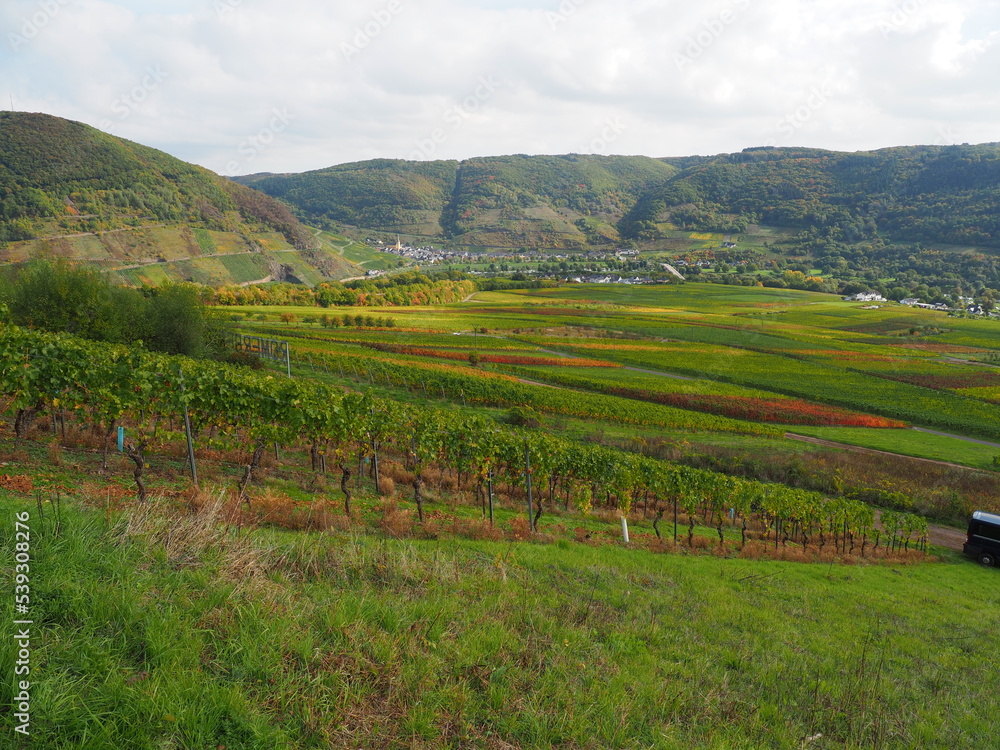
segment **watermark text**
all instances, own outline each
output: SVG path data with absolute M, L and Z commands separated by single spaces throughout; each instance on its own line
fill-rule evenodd
M 486 103 L 503 84 L 491 75 L 486 75 L 479 78 L 478 84 L 472 93 L 461 101 L 458 105 L 448 108 L 445 112 L 443 118 L 445 127 L 439 127 L 432 130 L 427 137 L 419 139 L 415 143 L 416 148 L 410 155 L 410 160 L 430 160 L 436 152 L 438 147 L 448 139 L 450 133 L 455 131 L 462 127 L 467 120 L 484 107 Z
M 41 0 L 37 6 L 38 10 L 30 16 L 22 17 L 20 26 L 17 32 L 8 33 L 8 40 L 14 52 L 18 52 L 25 46 L 40 35 L 43 31 L 59 13 L 62 7 L 68 4 L 70 0 Z
M 395 18 L 403 12 L 405 8 L 401 0 L 389 0 L 385 7 L 372 12 L 370 20 L 357 27 L 350 41 L 341 43 L 340 48 L 343 55 L 348 61 L 365 50 L 373 41 L 377 37 L 390 26 Z
M 117 122 L 123 122 L 138 108 L 143 104 L 169 75 L 159 66 L 148 66 L 138 83 L 129 90 L 119 95 L 110 106 L 111 112 L 117 115 Z M 115 124 L 111 119 L 104 119 L 99 124 L 100 129 L 108 132 Z
M 30 513 L 25 511 L 15 515 L 15 610 L 17 614 L 13 623 L 16 654 L 14 663 L 15 693 L 12 706 L 15 720 L 15 731 L 24 735 L 30 735 L 31 709 L 31 684 L 28 678 L 31 672 L 31 628 L 33 621 L 29 619 L 30 611 L 30 564 L 31 560 Z
M 739 11 L 745 10 L 750 4 L 751 0 L 734 0 L 733 7 L 728 7 L 722 10 L 716 17 L 706 20 L 699 31 L 689 36 L 682 52 L 675 53 L 674 60 L 678 70 L 682 71 L 691 65 L 698 59 L 723 35 L 727 28 L 738 19 Z
M 287 129 L 289 125 L 295 118 L 286 108 L 280 108 L 275 107 L 272 111 L 272 115 L 268 123 L 256 133 L 248 136 L 237 146 L 237 154 L 242 158 L 229 161 L 226 166 L 227 174 L 233 175 L 240 171 L 241 167 L 253 161 L 274 142 L 278 135 Z

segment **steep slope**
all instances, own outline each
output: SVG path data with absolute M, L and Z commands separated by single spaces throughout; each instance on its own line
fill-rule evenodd
M 891 148 L 870 152 L 845 153 L 806 149 L 748 149 L 741 153 L 724 155 L 682 171 L 676 178 L 646 194 L 620 223 L 623 234 L 635 237 L 665 221 L 680 228 L 704 231 L 741 231 L 753 223 L 815 230 L 840 241 L 853 242 L 878 236 L 905 241 L 1000 246 L 1000 144 L 986 144 L 974 146 L 926 146 Z
M 441 218 L 452 195 L 458 168 L 458 161 L 409 162 L 398 160 L 381 159 L 372 161 L 346 164 L 295 175 L 252 175 L 235 179 L 241 184 L 248 185 L 295 206 L 305 217 L 419 235 L 438 235 L 442 233 Z
M 446 222 L 452 236 L 470 245 L 575 248 L 588 244 L 594 246 L 612 245 L 619 240 L 616 224 L 621 217 L 649 187 L 669 179 L 678 171 L 674 167 L 648 157 L 609 157 L 580 155 L 550 156 L 513 156 L 470 159 L 464 163 Z
M 850 243 L 881 237 L 899 241 L 1000 247 L 1000 144 L 971 146 L 916 146 L 847 153 L 805 148 L 752 148 L 736 154 L 659 159 L 613 156 L 511 156 L 476 158 L 461 162 L 410 162 L 387 160 L 349 164 L 299 175 L 259 175 L 239 179 L 293 205 L 303 216 L 324 218 L 361 227 L 429 236 L 444 236 L 467 246 L 564 248 L 607 247 L 624 239 L 655 239 L 672 229 L 706 232 L 741 232 L 755 224 L 810 230 L 822 239 Z
M 187 279 L 212 283 L 241 283 L 284 275 L 284 266 L 267 251 L 322 252 L 313 234 L 280 201 L 151 148 L 109 135 L 87 125 L 43 114 L 0 112 L 0 261 L 21 262 L 39 253 L 63 256 L 111 270 L 124 269 L 123 282 L 134 283 Z M 152 264 L 162 264 L 143 276 L 131 272 Z M 239 255 L 245 258 L 222 260 L 207 259 Z
M 409 162 L 396 160 L 380 160 L 347 164 L 297 175 L 251 175 L 237 180 L 288 202 L 305 217 L 330 220 L 367 228 L 433 237 L 447 236 L 462 244 L 499 247 L 536 247 L 566 248 L 614 244 L 619 238 L 615 224 L 649 187 L 664 183 L 679 171 L 677 167 L 660 160 L 645 157 L 559 156 L 513 156 L 474 158 L 466 161 Z

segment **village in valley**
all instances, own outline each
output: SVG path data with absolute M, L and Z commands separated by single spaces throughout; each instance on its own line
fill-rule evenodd
M 664 258 L 642 259 L 640 251 L 634 248 L 619 248 L 607 252 L 591 251 L 583 253 L 549 252 L 543 249 L 533 250 L 493 249 L 476 252 L 465 249 L 445 249 L 431 245 L 412 245 L 405 242 L 397 234 L 395 243 L 388 243 L 375 237 L 366 237 L 364 242 L 384 253 L 398 256 L 407 262 L 399 267 L 422 266 L 439 266 L 456 267 L 473 276 L 492 276 L 499 272 L 515 271 L 520 263 L 526 267 L 522 272 L 567 283 L 610 285 L 641 285 L 686 282 L 689 276 L 712 272 L 720 267 L 743 271 L 754 269 L 761 259 L 755 251 L 739 252 L 737 243 L 727 240 L 720 243 L 715 250 L 678 254 L 664 263 Z M 892 301 L 880 292 L 871 289 L 842 296 L 843 301 L 866 303 L 865 309 L 879 309 L 884 303 L 895 302 L 908 307 L 980 316 L 1000 317 L 990 306 L 981 304 L 973 298 L 959 295 L 954 302 L 926 302 L 913 296 Z M 368 277 L 383 276 L 390 271 L 372 269 L 365 272 Z M 476 268 L 488 263 L 485 269 Z

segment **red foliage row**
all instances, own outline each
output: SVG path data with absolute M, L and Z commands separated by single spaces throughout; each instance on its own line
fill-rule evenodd
M 614 387 L 607 390 L 614 395 L 745 420 L 760 422 L 795 425 L 889 428 L 902 428 L 907 426 L 904 422 L 797 399 L 769 399 L 740 396 L 725 396 L 678 393 L 659 393 L 623 387 Z
M 870 362 L 872 361 L 898 363 L 900 362 L 899 356 L 885 355 L 877 355 L 866 352 L 859 352 L 844 350 L 803 350 L 798 352 L 799 354 L 815 356 L 826 356 L 841 360 L 854 361 L 854 360 Z

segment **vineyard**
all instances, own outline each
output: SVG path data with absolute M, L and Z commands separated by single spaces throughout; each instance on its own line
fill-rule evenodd
M 64 335 L 33 333 L 7 325 L 0 336 L 0 386 L 14 414 L 15 434 L 21 438 L 40 413 L 59 420 L 69 414 L 105 436 L 105 447 L 117 426 L 126 423 L 138 437 L 128 445 L 140 501 L 147 499 L 143 468 L 160 423 L 186 418 L 196 439 L 204 433 L 227 436 L 250 457 L 236 491 L 244 499 L 268 445 L 307 445 L 316 471 L 333 464 L 341 473 L 345 512 L 350 513 L 351 493 L 348 484 L 357 461 L 370 459 L 377 488 L 379 460 L 401 460 L 412 476 L 413 498 L 420 520 L 424 521 L 423 476 L 432 469 L 439 476 L 448 471 L 474 485 L 474 495 L 485 511 L 494 503 L 494 485 L 506 484 L 510 503 L 526 493 L 529 529 L 534 532 L 547 504 L 573 505 L 581 512 L 608 507 L 626 517 L 637 503 L 658 522 L 670 512 L 676 543 L 680 513 L 688 519 L 687 542 L 692 546 L 696 517 L 717 530 L 719 546 L 726 544 L 724 527 L 739 527 L 741 546 L 746 544 L 749 530 L 772 540 L 775 548 L 793 543 L 819 551 L 829 544 L 844 554 L 873 554 L 926 546 L 926 520 L 913 514 L 884 513 L 879 525 L 870 506 L 845 498 L 834 499 L 781 486 L 737 479 L 596 446 L 581 445 L 542 433 L 501 428 L 480 416 L 459 416 L 331 387 L 314 381 L 237 370 L 225 365 L 162 356 L 86 342 Z
M 196 360 L 5 325 L 0 328 L 0 507 L 30 511 L 37 575 L 31 600 L 43 625 L 37 644 L 39 705 L 35 740 L 47 747 L 401 748 L 406 747 L 949 747 L 992 748 L 991 722 L 968 704 L 990 702 L 999 670 L 989 644 L 993 573 L 942 547 L 927 519 L 963 518 L 970 507 L 996 509 L 994 445 L 908 429 L 884 414 L 899 389 L 987 407 L 997 388 L 982 380 L 981 398 L 890 380 L 895 360 L 904 375 L 959 375 L 969 368 L 931 352 L 856 341 L 858 334 L 806 325 L 806 309 L 765 319 L 766 336 L 724 346 L 706 324 L 669 339 L 642 333 L 727 317 L 724 310 L 670 312 L 643 289 L 641 309 L 608 290 L 578 290 L 578 308 L 565 289 L 503 294 L 504 302 L 428 307 L 357 308 L 349 326 L 331 327 L 317 308 L 226 308 L 243 333 L 288 341 L 291 367 Z M 876 411 L 831 404 L 860 382 L 883 399 Z M 784 431 L 888 451 L 875 457 L 790 439 Z M 570 315 L 547 316 L 548 305 L 527 305 L 554 293 Z M 917 405 L 905 404 L 917 426 L 929 423 Z M 742 292 L 739 305 L 771 294 Z M 857 324 L 851 311 L 827 319 Z
M 862 309 L 824 295 L 769 289 L 731 289 L 691 285 L 620 289 L 580 286 L 478 293 L 467 305 L 382 308 L 395 322 L 395 328 L 331 328 L 307 308 L 243 308 L 235 312 L 243 329 L 292 341 L 310 375 L 342 387 L 373 389 L 388 398 L 416 404 L 430 398 L 501 418 L 494 410 L 528 408 L 543 418 L 546 430 L 574 440 L 612 445 L 689 464 L 843 496 L 904 498 L 889 504 L 957 522 L 973 507 L 997 507 L 996 497 L 984 490 L 986 478 L 970 475 L 927 484 L 917 466 L 879 469 L 844 486 L 822 476 L 824 459 L 817 448 L 781 446 L 782 430 L 835 429 L 842 442 L 919 457 L 979 468 L 992 468 L 989 442 L 995 435 L 998 414 L 991 388 L 934 389 L 919 384 L 962 385 L 975 378 L 982 387 L 994 373 L 969 357 L 985 361 L 994 349 L 962 347 L 942 340 L 971 334 L 1000 351 L 995 321 L 951 319 L 938 312 L 908 309 L 902 331 L 899 311 Z M 951 437 L 913 432 L 912 426 L 948 431 Z M 867 325 L 884 332 L 861 338 L 854 328 Z M 804 479 L 800 462 L 816 463 L 816 474 Z M 289 310 L 298 322 L 278 326 L 275 321 Z M 974 436 L 987 444 L 970 451 L 965 436 Z M 777 457 L 776 472 L 763 467 Z M 878 438 L 870 429 L 891 433 Z M 658 448 L 664 440 L 676 447 Z
M 889 428 L 902 428 L 906 426 L 903 422 L 777 395 L 751 396 L 738 393 L 706 393 L 672 392 L 626 386 L 603 379 L 546 372 L 535 369 L 520 368 L 526 375 L 548 381 L 636 400 L 662 404 L 685 409 L 756 422 L 795 425 Z M 588 360 L 570 360 L 574 365 Z

